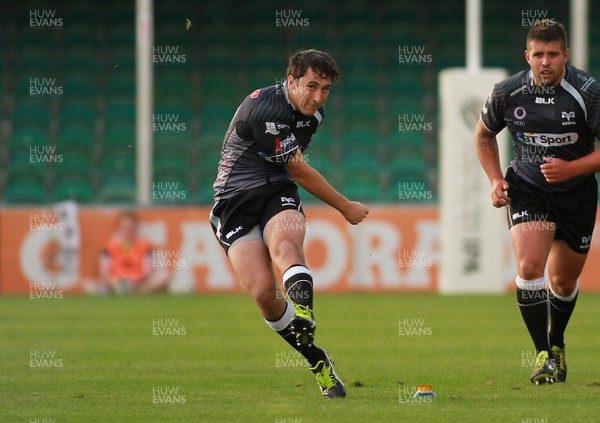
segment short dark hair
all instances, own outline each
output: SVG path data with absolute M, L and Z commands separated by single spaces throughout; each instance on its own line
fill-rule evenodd
M 292 75 L 295 79 L 299 79 L 307 73 L 308 68 L 312 68 L 315 73 L 321 77 L 330 78 L 333 83 L 341 74 L 334 59 L 328 53 L 313 49 L 312 49 L 298 51 L 289 58 L 287 71 L 287 75 Z
M 559 41 L 561 44 L 564 51 L 567 47 L 567 37 L 565 28 L 562 23 L 555 20 L 546 18 L 542 20 L 537 20 L 532 27 L 531 27 L 527 36 L 527 49 L 531 40 L 546 42 Z

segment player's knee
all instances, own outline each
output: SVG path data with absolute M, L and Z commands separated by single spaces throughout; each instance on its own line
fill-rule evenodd
M 523 279 L 528 280 L 532 280 L 544 276 L 544 272 L 545 262 L 534 259 L 530 259 L 526 258 L 519 261 L 518 266 L 519 276 Z
M 304 254 L 302 246 L 294 242 L 284 240 L 278 243 L 275 247 L 271 249 L 271 257 L 279 269 L 286 269 L 293 264 L 304 263 Z
M 552 291 L 560 296 L 567 297 L 572 294 L 575 289 L 577 285 L 577 279 L 565 278 L 559 275 L 555 275 L 550 278 L 550 283 Z
M 266 276 L 258 282 L 253 284 L 250 289 L 250 292 L 255 301 L 262 307 L 268 308 L 276 302 L 276 296 L 277 292 L 275 283 L 272 279 L 271 275 L 263 275 Z

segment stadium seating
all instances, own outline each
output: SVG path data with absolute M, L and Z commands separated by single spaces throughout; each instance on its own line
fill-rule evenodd
M 333 87 L 327 106 L 326 118 L 307 153 L 311 163 L 347 195 L 368 201 L 397 201 L 397 181 L 411 179 L 435 193 L 437 189 L 437 72 L 447 66 L 465 66 L 464 0 L 450 0 L 431 6 L 429 2 L 392 2 L 372 4 L 361 0 L 351 0 L 340 7 L 319 2 L 307 2 L 298 7 L 309 23 L 308 29 L 276 27 L 276 7 L 268 0 L 250 2 L 211 0 L 191 4 L 181 0 L 155 3 L 155 45 L 178 46 L 188 59 L 183 65 L 154 65 L 154 114 L 177 116 L 187 127 L 182 131 L 155 131 L 154 178 L 168 177 L 187 184 L 191 201 L 208 204 L 212 201 L 212 184 L 225 132 L 237 106 L 251 91 L 283 80 L 287 55 L 301 48 L 319 48 L 331 52 L 341 66 L 342 78 Z M 135 201 L 135 62 L 134 3 L 109 0 L 103 3 L 79 2 L 61 10 L 66 25 L 61 30 L 35 31 L 18 27 L 3 30 L 0 47 L 8 59 L 0 66 L 1 123 L 0 130 L 0 163 L 5 168 L 0 175 L 0 202 L 40 202 L 71 198 L 84 202 Z M 486 2 L 483 8 L 483 66 L 500 66 L 512 73 L 526 66 L 520 51 L 526 31 L 506 31 L 506 25 L 520 26 L 522 5 L 515 0 L 500 3 Z M 27 157 L 30 146 L 55 146 L 65 161 L 47 172 L 31 166 Z M 63 95 L 35 98 L 29 95 L 30 78 L 56 77 L 56 85 L 63 87 Z M 430 64 L 402 64 L 399 60 L 399 47 L 422 47 L 434 58 Z M 567 3 L 551 0 L 527 5 L 552 12 L 557 19 L 569 24 Z M 409 114 L 432 124 L 431 130 L 400 131 L 398 123 Z M 3 21 L 16 21 L 26 6 L 1 6 Z M 600 56 L 591 48 L 589 71 L 600 74 Z M 600 42 L 600 28 L 590 25 L 591 46 Z M 590 22 L 600 16 L 599 10 L 590 7 Z M 185 19 L 191 19 L 192 27 L 185 30 Z

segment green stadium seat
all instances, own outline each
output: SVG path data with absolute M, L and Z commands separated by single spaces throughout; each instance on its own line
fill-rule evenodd
M 112 75 L 109 75 L 107 79 L 106 88 L 106 92 L 108 97 L 123 96 L 127 96 L 133 98 L 135 95 L 136 84 L 135 77 L 132 73 L 126 73 L 116 72 Z
M 81 98 L 74 99 L 73 98 L 62 99 L 58 118 L 62 125 L 69 124 L 76 124 L 93 128 L 95 127 L 97 116 L 95 103 Z
M 6 199 L 8 203 L 33 203 L 37 204 L 47 202 L 47 193 L 45 187 L 35 178 L 27 176 L 23 176 L 14 180 L 8 185 L 6 193 Z
M 107 145 L 118 147 L 124 152 L 128 148 L 132 150 L 136 143 L 134 123 L 129 124 L 121 123 L 117 124 L 107 121 L 106 129 L 103 142 Z
M 392 23 L 396 26 L 401 27 L 407 24 L 411 23 L 415 25 L 419 24 L 419 3 L 411 2 L 386 2 L 383 7 L 382 16 L 385 21 Z
M 418 74 L 413 74 L 406 72 L 404 73 L 390 74 L 385 85 L 385 89 L 387 94 L 392 97 L 409 98 L 414 101 L 421 99 L 425 93 L 422 76 Z
M 333 180 L 337 180 L 337 175 L 339 168 L 331 158 L 324 155 L 315 155 L 308 153 L 304 156 L 308 164 L 319 172 L 326 179 L 331 182 Z
M 192 144 L 190 133 L 190 131 L 185 132 L 159 133 L 154 133 L 154 147 L 156 155 L 166 151 L 184 152 L 189 155 L 191 154 Z
M 25 49 L 21 49 L 16 59 L 15 67 L 18 72 L 25 71 L 28 69 L 39 69 L 40 66 L 47 66 L 43 64 L 50 64 L 54 63 L 55 55 L 51 50 L 44 46 L 30 46 Z
M 363 157 L 366 163 L 369 161 L 371 157 L 377 158 L 379 151 L 381 148 L 377 135 L 370 131 L 359 132 L 358 130 L 354 132 L 346 132 L 342 135 L 341 144 L 341 148 L 344 153 L 342 158 L 344 161 L 348 160 L 352 161 L 354 157 L 358 158 Z
M 339 9 L 339 21 L 344 22 L 362 21 L 371 22 L 377 18 L 377 10 L 378 8 L 373 5 L 370 5 L 360 0 L 356 1 L 349 1 L 344 3 L 344 7 Z
M 12 116 L 13 125 L 17 127 L 23 125 L 48 126 L 51 119 L 49 99 L 21 99 L 15 106 Z
M 78 148 L 57 146 L 57 150 L 62 156 L 62 162 L 51 167 L 55 177 L 74 176 L 83 177 L 89 179 L 91 179 L 94 167 L 92 156 L 89 153 Z
M 75 123 L 67 123 L 62 125 L 57 138 L 57 144 L 63 147 L 86 152 L 90 155 L 94 147 L 95 135 L 93 127 L 88 125 Z
M 353 74 L 346 76 L 342 76 L 341 80 L 332 88 L 332 93 L 342 93 L 345 97 L 364 98 L 373 98 L 373 92 L 377 92 L 379 89 L 379 82 L 377 78 L 374 74 L 369 74 L 364 73 L 360 74 Z M 341 72 L 344 72 L 343 68 Z
M 48 169 L 51 165 L 47 163 L 42 163 L 43 158 L 41 156 L 45 154 L 37 154 L 37 152 L 31 152 L 28 146 L 11 149 L 8 156 L 8 162 L 6 168 L 7 183 L 10 185 L 13 181 L 24 177 L 33 179 L 39 184 L 44 184 L 47 177 Z M 51 158 L 49 154 L 47 160 L 51 159 L 58 161 L 57 151 Z M 37 156 L 40 156 L 39 161 Z
M 132 150 L 123 152 L 118 149 L 105 149 L 100 158 L 100 170 L 107 172 L 112 172 L 122 174 L 135 174 L 136 158 L 134 153 Z
M 421 151 L 424 147 L 426 140 L 426 134 L 421 132 L 404 132 L 398 131 L 397 126 L 395 131 L 391 131 L 390 135 L 386 138 L 385 143 L 387 148 L 392 150 L 399 149 L 403 150 L 405 149 L 409 149 L 417 151 Z
M 26 28 L 19 32 L 17 38 L 17 48 L 20 50 L 24 49 L 28 49 L 32 47 L 37 47 L 50 48 L 54 46 L 55 38 L 51 36 L 54 35 L 50 31 Z M 25 19 L 25 13 L 21 16 Z
M 190 164 L 190 158 L 189 153 L 182 150 L 172 150 L 168 151 L 155 149 L 156 153 L 153 162 L 155 172 L 160 173 L 167 173 L 174 172 L 178 170 L 182 170 L 187 171 Z
M 272 71 L 274 69 L 265 69 L 257 70 L 255 69 L 247 74 L 244 82 L 241 86 L 241 90 L 240 94 L 245 97 L 250 94 L 255 90 L 260 88 L 264 88 L 273 85 L 282 81 L 283 79 L 283 74 L 278 74 Z
M 426 161 L 422 156 L 418 155 L 400 155 L 396 154 L 391 157 L 389 165 L 389 169 L 391 173 L 403 174 L 426 175 L 429 169 L 429 167 Z
M 308 30 L 295 30 L 292 35 L 293 39 L 292 45 L 298 49 L 305 48 L 312 48 L 327 51 L 331 51 L 332 45 L 332 33 L 328 24 L 324 25 L 317 25 L 316 19 L 318 19 L 315 15 L 311 15 L 314 17 L 311 21 L 312 24 Z
M 376 51 L 374 51 L 372 46 L 363 46 L 348 46 L 346 50 L 342 52 L 336 61 L 343 75 L 366 74 L 372 74 L 377 72 L 381 67 L 380 61 Z
M 54 188 L 52 198 L 53 201 L 73 200 L 82 203 L 91 203 L 94 199 L 94 194 L 93 187 L 89 179 L 71 176 L 62 179 L 56 182 Z
M 63 64 L 63 69 L 73 72 L 74 71 L 80 72 L 86 76 L 95 74 L 98 70 L 101 63 L 99 58 L 96 52 L 90 51 L 90 47 L 88 45 L 87 49 L 84 47 L 80 47 L 67 51 Z
M 198 154 L 198 166 L 201 168 L 216 168 L 220 159 L 221 153 L 221 145 L 215 145 L 210 148 L 205 148 L 200 150 Z
M 118 100 L 116 101 L 111 101 L 107 103 L 105 112 L 104 116 L 106 120 L 112 123 L 125 124 L 129 124 L 134 125 L 136 117 L 135 103 L 131 101 Z
M 29 125 L 31 126 L 17 128 L 9 142 L 9 148 L 11 152 L 14 150 L 20 150 L 29 152 L 29 146 L 44 146 L 49 144 L 48 130 L 39 126 Z
M 377 46 L 377 40 L 373 33 L 373 29 L 368 22 L 362 21 L 344 22 L 344 24 L 341 28 L 339 36 L 341 45 L 347 46 L 350 45 L 358 47 L 370 47 Z
M 382 170 L 382 164 L 377 157 L 372 151 L 372 149 L 365 148 L 364 150 L 357 150 L 355 149 L 346 151 L 342 158 L 342 168 L 345 173 L 352 173 L 360 171 L 376 174 Z M 370 151 L 370 153 L 366 153 Z
M 202 56 L 208 50 L 212 50 L 216 51 L 217 48 L 230 52 L 237 48 L 240 44 L 240 40 L 235 26 L 231 25 L 225 25 L 221 22 L 212 22 L 205 25 L 201 28 L 202 34 Z
M 100 189 L 98 193 L 97 199 L 102 202 L 115 203 L 129 203 L 135 201 L 136 193 L 135 179 L 131 176 L 121 175 L 108 175 L 103 177 L 102 176 Z
M 343 190 L 344 195 L 355 201 L 363 201 L 365 202 L 380 201 L 384 198 L 379 179 L 378 173 L 369 173 L 361 172 L 359 173 L 347 173 L 344 175 Z
M 124 23 L 120 24 L 120 23 L 113 22 L 108 29 L 108 35 L 107 40 L 111 48 L 117 46 L 131 46 L 131 53 L 133 56 L 134 52 L 133 48 L 135 41 L 135 27 L 133 19 L 130 24 Z
M 241 13 L 244 19 L 250 22 L 257 23 L 259 27 L 265 26 L 269 28 L 275 28 L 275 11 L 277 8 L 272 4 L 274 3 L 267 0 L 255 0 L 251 2 L 244 3 Z
M 223 136 L 237 108 L 231 108 L 230 106 L 222 105 L 206 105 L 201 111 L 199 116 L 201 125 L 202 126 L 210 124 L 212 126 L 221 126 L 223 129 Z
M 253 51 L 248 55 L 246 65 L 248 68 L 248 73 L 252 73 L 254 69 L 268 69 L 272 74 L 276 74 L 281 78 L 283 78 L 286 65 L 287 65 L 286 58 L 288 54 L 282 46 L 274 45 L 271 40 L 271 45 L 267 44 L 259 49 Z M 274 38 L 271 28 L 266 34 L 268 38 Z M 282 69 L 281 71 L 277 72 L 277 69 Z M 248 34 L 249 38 L 252 34 Z M 258 45 L 262 45 L 259 42 Z
M 202 68 L 209 71 L 214 68 L 231 68 L 235 69 L 239 65 L 235 47 L 228 47 L 216 44 L 209 47 L 204 47 L 201 56 L 202 57 L 201 64 Z
M 214 201 L 213 197 L 214 193 L 213 184 L 215 180 L 217 172 L 217 168 L 216 163 L 213 168 L 204 170 L 199 174 L 197 182 L 197 189 L 195 195 L 195 199 L 201 204 L 212 204 Z
M 95 23 L 91 23 L 81 19 L 91 18 L 89 19 L 94 19 L 94 15 L 83 15 L 74 20 L 69 20 L 70 24 L 63 29 L 63 40 L 67 52 L 86 47 L 88 48 L 92 47 L 97 48 L 99 43 L 98 34 Z M 72 9 L 69 6 L 69 11 Z

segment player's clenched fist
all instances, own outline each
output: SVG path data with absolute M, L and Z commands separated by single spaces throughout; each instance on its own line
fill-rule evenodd
M 340 212 L 348 222 L 354 225 L 359 223 L 366 217 L 370 210 L 363 204 L 359 202 L 355 201 L 350 201 L 345 209 Z

